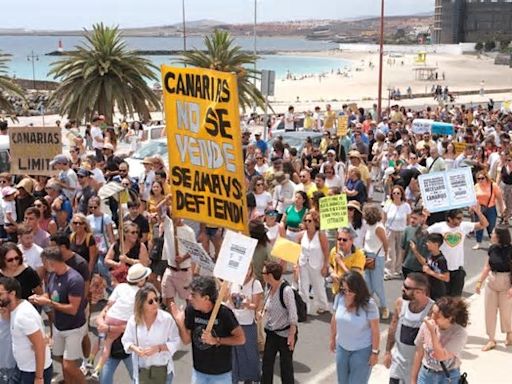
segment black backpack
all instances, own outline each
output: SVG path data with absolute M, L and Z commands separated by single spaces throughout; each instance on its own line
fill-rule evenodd
M 301 297 L 298 291 L 292 287 L 291 287 L 294 294 L 294 297 L 297 310 L 298 322 L 307 322 L 307 306 Z M 284 300 L 284 291 L 285 287 L 290 286 L 288 282 L 283 281 L 281 285 L 279 294 L 280 302 L 283 308 L 287 309 Z

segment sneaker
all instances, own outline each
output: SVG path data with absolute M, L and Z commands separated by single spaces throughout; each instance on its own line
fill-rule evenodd
M 479 250 L 480 248 L 480 243 L 476 243 L 472 248 L 474 250 Z
M 87 363 L 84 361 L 83 361 L 80 367 L 80 370 L 85 377 L 87 377 L 88 376 L 90 372 L 88 366 L 87 368 Z
M 60 384 L 64 382 L 63 372 L 59 372 L 57 375 L 52 378 L 51 383 L 52 384 Z
M 100 372 L 96 370 L 91 374 L 91 379 L 96 380 L 98 380 L 99 382 Z
M 402 273 L 400 272 L 396 272 L 392 274 L 392 278 L 395 279 L 402 279 Z
M 388 308 L 385 307 L 381 309 L 381 316 L 380 316 L 382 320 L 388 320 L 390 316 Z

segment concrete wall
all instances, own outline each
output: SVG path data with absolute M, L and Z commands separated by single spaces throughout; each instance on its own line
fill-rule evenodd
M 396 53 L 415 54 L 421 51 L 425 51 L 428 53 L 437 53 L 459 55 L 468 52 L 475 52 L 475 43 L 462 43 L 460 44 L 446 44 L 424 45 L 384 45 L 384 51 L 387 53 L 391 52 Z M 340 43 L 338 49 L 343 50 L 357 52 L 379 52 L 379 45 L 375 44 L 350 44 Z

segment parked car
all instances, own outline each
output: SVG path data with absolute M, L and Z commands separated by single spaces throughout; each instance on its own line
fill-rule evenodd
M 314 147 L 318 147 L 322 139 L 323 134 L 319 132 L 307 131 L 297 131 L 287 132 L 283 131 L 272 134 L 273 136 L 267 143 L 269 149 L 273 148 L 273 145 L 278 136 L 282 136 L 284 143 L 290 144 L 288 146 L 297 148 L 298 153 L 300 157 L 305 141 L 309 136 L 312 139 Z
M 129 157 L 125 159 L 129 166 L 129 176 L 134 177 L 139 177 L 142 173 L 144 169 L 142 162 L 145 157 L 150 157 L 156 155 L 160 155 L 163 159 L 166 166 L 168 166 L 168 153 L 167 138 L 162 138 L 155 140 L 151 140 L 141 145 L 142 146 Z

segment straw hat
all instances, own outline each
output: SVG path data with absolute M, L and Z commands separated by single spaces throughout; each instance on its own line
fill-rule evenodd
M 361 213 L 362 213 L 361 205 L 358 201 L 354 200 L 348 201 L 347 208 L 353 208 Z
M 27 194 L 32 195 L 33 191 L 34 183 L 33 185 L 33 180 L 29 178 L 25 178 L 21 180 L 16 186 L 17 189 L 22 188 L 24 189 Z
M 351 150 L 349 153 L 349 158 L 357 158 L 361 159 L 361 155 L 359 151 L 355 150 Z
M 127 279 L 126 277 L 127 282 L 131 283 L 135 283 L 139 282 L 148 277 L 151 273 L 151 269 L 146 267 L 139 263 L 132 265 L 128 270 Z

